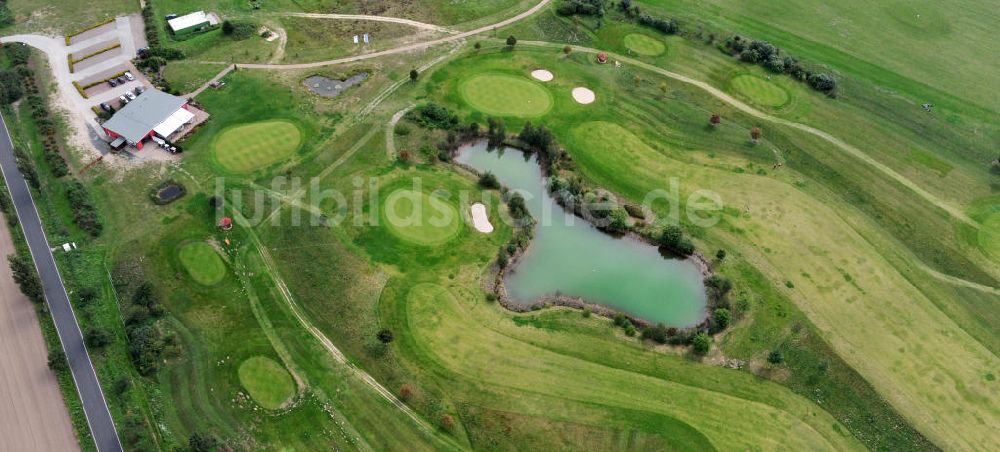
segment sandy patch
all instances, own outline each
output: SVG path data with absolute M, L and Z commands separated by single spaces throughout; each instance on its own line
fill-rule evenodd
M 554 76 L 550 71 L 542 69 L 538 69 L 531 72 L 531 76 L 536 79 L 540 81 L 547 82 L 553 80 Z
M 596 98 L 595 93 L 591 90 L 587 88 L 581 87 L 577 87 L 572 90 L 572 95 L 576 102 L 583 104 L 589 104 L 594 102 Z
M 494 229 L 488 218 L 485 205 L 481 203 L 476 203 L 471 206 L 471 211 L 473 223 L 476 230 L 482 233 L 491 233 Z

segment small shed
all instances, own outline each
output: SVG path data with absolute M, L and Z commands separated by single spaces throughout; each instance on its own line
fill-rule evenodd
M 230 217 L 226 216 L 227 217 L 222 217 L 219 222 L 219 227 L 224 230 L 228 230 L 232 229 L 233 223 L 232 219 Z
M 176 35 L 184 35 L 199 31 L 204 28 L 210 26 L 215 25 L 216 19 L 203 11 L 198 11 L 171 19 L 167 21 L 170 29 Z
M 598 54 L 597 59 L 599 63 L 603 64 L 607 62 L 607 54 L 603 52 L 602 52 Z

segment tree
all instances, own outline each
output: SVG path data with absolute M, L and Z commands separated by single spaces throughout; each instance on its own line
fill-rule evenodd
M 721 122 L 721 117 L 719 114 L 715 113 L 711 115 L 709 123 L 712 127 L 714 127 L 718 126 Z
M 36 303 L 40 303 L 44 302 L 44 294 L 41 282 L 37 274 L 33 265 L 29 263 L 28 259 L 18 255 L 9 255 L 8 260 L 11 268 L 14 281 L 17 283 L 21 291 L 27 298 Z
M 668 90 L 668 84 L 667 86 L 666 82 L 663 82 L 659 85 L 659 89 L 660 89 L 662 95 L 666 95 Z
M 77 296 L 79 300 L 83 304 L 88 304 L 95 300 L 99 297 L 98 291 L 92 287 L 84 287 L 78 291 Z
M 399 152 L 398 160 L 403 164 L 408 164 L 412 161 L 412 157 L 409 151 L 403 150 Z
M 56 349 L 50 351 L 48 355 L 48 367 L 55 372 L 59 372 L 64 371 L 68 369 L 68 365 L 67 360 L 65 354 L 62 349 Z
M 773 350 L 768 354 L 767 361 L 771 364 L 777 365 L 783 363 L 783 356 L 779 350 Z
M 758 127 L 753 127 L 750 131 L 751 139 L 753 144 L 755 144 L 759 143 L 759 141 L 762 135 L 762 130 Z
M 510 35 L 506 40 L 506 44 L 508 47 L 512 49 L 516 44 L 517 43 L 517 39 L 512 35 Z
M 614 325 L 620 327 L 624 326 L 627 321 L 628 323 L 628 319 L 623 313 L 619 312 L 614 315 L 613 320 Z
M 683 237 L 683 231 L 678 225 L 670 225 L 665 227 L 661 235 L 660 244 L 666 247 L 671 248 L 675 248 Z
M 390 344 L 394 339 L 394 335 L 392 331 L 388 329 L 381 329 L 377 334 L 378 340 L 384 344 Z
M 482 47 L 482 43 L 477 41 L 474 45 L 474 49 L 477 51 L 479 51 Z
M 725 250 L 721 249 L 719 250 L 718 250 L 716 254 L 716 258 L 718 261 L 722 261 L 726 258 L 727 254 Z
M 0 70 L 0 100 L 5 103 L 11 103 L 20 99 L 24 95 L 21 76 L 15 72 L 10 70 Z
M 195 432 L 189 438 L 188 444 L 191 450 L 195 452 L 209 452 L 214 450 L 219 444 L 219 440 L 214 435 L 205 433 Z
M 711 337 L 703 332 L 699 332 L 693 337 L 692 342 L 692 349 L 694 353 L 699 355 L 703 355 L 707 354 L 711 347 Z
M 627 231 L 629 227 L 628 222 L 628 214 L 626 210 L 620 206 L 611 211 L 608 217 L 610 221 L 607 226 L 607 229 L 613 232 L 623 232 Z
M 223 34 L 227 35 L 236 40 L 244 40 L 254 35 L 259 27 L 256 23 L 245 21 L 227 20 L 223 22 L 222 28 Z
M 411 81 L 415 81 L 418 79 L 419 73 L 416 69 L 411 69 L 409 73 L 409 77 Z
M 564 55 L 569 55 L 572 51 L 572 47 L 568 45 L 567 45 L 562 48 Z
M 713 311 L 713 324 L 717 331 L 723 330 L 731 324 L 732 317 L 731 313 L 729 309 L 723 308 L 719 308 Z

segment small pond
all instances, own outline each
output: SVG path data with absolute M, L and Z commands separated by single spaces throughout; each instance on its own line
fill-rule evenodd
M 309 90 L 315 94 L 325 97 L 335 97 L 352 86 L 356 85 L 368 78 L 369 74 L 365 71 L 351 76 L 344 80 L 337 80 L 322 76 L 316 75 L 311 76 L 305 79 L 303 83 Z
M 631 238 L 616 238 L 597 229 L 584 220 L 564 210 L 548 195 L 541 170 L 532 157 L 526 160 L 524 153 L 512 148 L 488 151 L 485 143 L 464 147 L 456 161 L 482 172 L 490 171 L 507 187 L 522 194 L 532 215 L 539 223 L 529 248 L 512 269 L 507 272 L 505 284 L 512 303 L 531 304 L 541 297 L 558 293 L 606 306 L 652 322 L 678 327 L 692 326 L 704 319 L 706 305 L 706 295 L 699 268 L 690 261 L 664 257 L 656 247 Z
M 186 193 L 183 187 L 177 184 L 169 184 L 160 188 L 156 193 L 157 203 L 160 204 L 167 204 L 181 197 Z

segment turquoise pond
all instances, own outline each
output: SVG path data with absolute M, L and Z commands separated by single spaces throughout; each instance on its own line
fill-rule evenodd
M 704 319 L 706 306 L 706 295 L 700 271 L 693 262 L 663 256 L 657 247 L 629 238 L 618 238 L 602 232 L 584 220 L 564 210 L 548 195 L 541 170 L 534 159 L 513 148 L 488 151 L 485 143 L 464 147 L 456 161 L 482 172 L 491 172 L 507 187 L 522 194 L 532 215 L 538 222 L 533 240 L 526 252 L 508 273 L 505 282 L 508 294 L 514 303 L 530 304 L 541 297 L 558 293 L 609 307 L 649 321 L 679 327 L 691 326 Z

